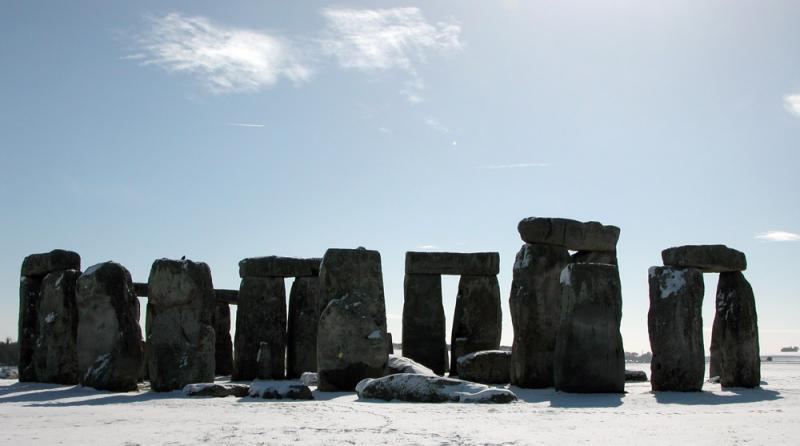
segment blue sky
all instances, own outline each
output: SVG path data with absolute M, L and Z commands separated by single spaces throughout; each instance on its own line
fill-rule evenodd
M 554 2 L 538 1 L 463 2 L 144 2 L 5 2 L 0 9 L 0 248 L 0 336 L 16 338 L 19 266 L 25 255 L 59 247 L 79 251 L 85 266 L 114 259 L 130 269 L 136 281 L 145 281 L 154 258 L 185 256 L 210 263 L 217 288 L 238 288 L 238 260 L 263 255 L 320 256 L 326 248 L 364 246 L 381 251 L 390 328 L 399 340 L 404 257 L 407 250 L 500 251 L 505 344 L 512 340 L 507 304 L 514 256 L 521 244 L 515 224 L 527 216 L 558 216 L 620 225 L 619 259 L 623 290 L 623 337 L 627 351 L 647 351 L 647 267 L 661 264 L 660 250 L 680 244 L 723 243 L 746 252 L 760 320 L 762 352 L 800 344 L 798 284 L 800 119 L 800 3 L 789 1 Z M 704 319 L 710 332 L 716 277 L 707 274 Z M 452 316 L 458 278 L 444 279 L 448 324 Z

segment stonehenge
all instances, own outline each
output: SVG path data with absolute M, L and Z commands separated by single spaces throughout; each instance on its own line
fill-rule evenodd
M 742 273 L 748 267 L 744 253 L 723 245 L 685 245 L 662 250 L 663 267 L 650 268 L 650 305 L 648 324 L 653 360 L 651 364 L 651 383 L 653 390 L 701 391 L 705 366 L 702 326 L 703 273 L 719 273 L 710 350 L 709 378 L 719 377 L 722 387 L 756 387 L 760 385 L 760 364 L 756 307 L 752 289 Z
M 502 320 L 499 290 L 496 276 L 499 272 L 499 254 L 495 252 L 463 253 L 435 252 L 411 252 L 406 252 L 405 267 L 402 345 L 403 355 L 432 369 L 436 374 L 443 375 L 448 369 L 445 316 L 442 302 L 441 275 L 461 275 L 451 337 L 450 374 L 456 376 L 458 356 L 476 351 L 499 348 Z
M 234 347 L 233 379 L 242 380 L 254 379 L 259 375 L 257 358 L 260 342 L 266 342 L 270 347 L 271 374 L 270 378 L 274 379 L 295 378 L 307 371 L 316 371 L 316 327 L 318 316 L 319 277 L 321 258 L 298 258 L 274 256 L 265 257 L 247 258 L 239 262 L 239 274 L 242 280 L 237 301 L 238 305 Z M 283 280 L 288 277 L 295 277 L 290 294 L 288 322 L 287 317 L 286 291 Z
M 359 247 L 358 249 L 328 249 L 323 258 L 320 270 L 319 308 L 321 309 L 318 327 L 317 358 L 319 389 L 323 391 L 352 391 L 358 382 L 366 378 L 377 378 L 383 376 L 388 360 L 386 341 L 386 317 L 380 253 Z

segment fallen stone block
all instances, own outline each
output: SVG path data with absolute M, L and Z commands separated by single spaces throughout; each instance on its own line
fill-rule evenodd
M 184 395 L 189 396 L 211 397 L 215 397 L 219 398 L 232 396 L 239 397 L 244 397 L 249 394 L 250 386 L 246 384 L 226 383 L 197 383 L 184 386 L 183 391 Z
M 249 396 L 254 398 L 271 399 L 314 400 L 313 395 L 308 386 L 292 381 L 282 381 L 254 380 L 250 385 Z
M 420 364 L 409 358 L 392 354 L 390 353 L 387 367 L 389 374 L 405 373 L 409 373 L 434 376 L 437 375 L 434 371 Z
M 360 399 L 378 399 L 388 401 L 394 400 L 412 402 L 440 403 L 445 402 L 468 403 L 509 403 L 517 400 L 517 396 L 509 390 L 496 388 L 457 379 L 426 375 L 402 373 L 375 379 L 365 379 L 357 384 L 356 391 Z

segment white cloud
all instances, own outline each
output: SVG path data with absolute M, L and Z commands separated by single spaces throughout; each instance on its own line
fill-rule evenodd
M 230 126 L 237 127 L 260 128 L 265 127 L 265 125 L 263 124 L 243 123 L 229 123 L 226 125 Z
M 768 231 L 768 232 L 756 235 L 756 239 L 774 242 L 783 242 L 800 241 L 800 235 L 794 233 L 782 231 Z
M 789 95 L 784 98 L 784 106 L 786 110 L 795 115 L 800 117 L 800 93 L 795 95 Z
M 425 124 L 430 127 L 436 131 L 443 133 L 449 133 L 449 129 L 438 121 L 434 116 L 428 115 L 424 120 Z
M 485 165 L 477 166 L 478 168 L 487 169 L 501 169 L 518 168 L 541 167 L 547 167 L 551 165 L 548 163 L 519 163 L 517 164 L 505 164 L 489 165 Z
M 165 16 L 148 18 L 149 28 L 137 37 L 138 53 L 131 55 L 129 59 L 141 59 L 143 65 L 155 65 L 169 72 L 187 73 L 196 77 L 212 91 L 218 93 L 256 91 L 272 86 L 282 77 L 298 84 L 311 78 L 311 70 L 299 61 L 299 52 L 285 39 L 256 31 L 219 25 L 203 17 L 188 17 L 175 12 Z
M 411 104 L 423 102 L 422 91 L 425 85 L 417 73 L 416 64 L 425 62 L 431 53 L 449 54 L 460 51 L 462 47 L 459 37 L 461 29 L 459 24 L 440 22 L 433 24 L 427 22 L 417 7 L 385 9 L 360 9 L 328 8 L 321 11 L 327 22 L 326 28 L 323 32 L 322 47 L 323 53 L 335 57 L 342 67 L 368 72 L 400 69 L 410 74 L 411 78 L 401 92 Z
M 429 244 L 424 244 L 426 245 L 418 245 L 416 248 L 418 249 L 429 250 L 437 248 L 437 246 Z

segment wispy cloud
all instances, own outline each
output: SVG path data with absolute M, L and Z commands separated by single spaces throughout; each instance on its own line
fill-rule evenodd
M 272 86 L 282 78 L 298 83 L 310 80 L 312 70 L 299 61 L 299 53 L 288 40 L 262 32 L 219 25 L 203 17 L 191 17 L 176 13 L 170 13 L 164 16 L 148 18 L 149 28 L 136 37 L 137 53 L 127 57 L 141 60 L 143 65 L 155 65 L 171 73 L 185 73 L 195 76 L 213 92 L 218 93 L 257 91 Z
M 430 244 L 426 244 L 422 245 L 418 245 L 416 248 L 418 249 L 429 250 L 437 248 L 437 246 Z
M 768 232 L 759 234 L 755 236 L 756 239 L 773 242 L 787 242 L 800 241 L 800 235 L 794 233 L 783 231 L 768 231 Z
M 515 164 L 505 164 L 485 165 L 477 166 L 477 168 L 486 169 L 504 169 L 521 168 L 542 167 L 546 167 L 550 166 L 550 163 L 519 163 Z
M 244 123 L 228 123 L 225 125 L 236 127 L 261 128 L 266 126 L 264 124 Z
M 442 22 L 431 24 L 423 16 L 420 9 L 413 7 L 386 9 L 360 9 L 328 8 L 321 11 L 327 22 L 326 28 L 323 32 L 322 47 L 323 53 L 335 57 L 342 67 L 368 72 L 383 71 L 393 69 L 400 69 L 410 74 L 411 78 L 401 92 L 410 103 L 417 103 L 423 101 L 422 92 L 424 84 L 417 71 L 417 64 L 424 63 L 432 53 L 447 54 L 460 51 L 462 47 L 459 37 L 461 30 L 459 24 Z
M 795 95 L 789 95 L 784 98 L 784 105 L 785 109 L 796 116 L 800 117 L 800 93 Z
M 440 123 L 434 116 L 428 115 L 424 120 L 425 124 L 434 130 L 438 132 L 445 133 L 449 133 L 449 128 Z

